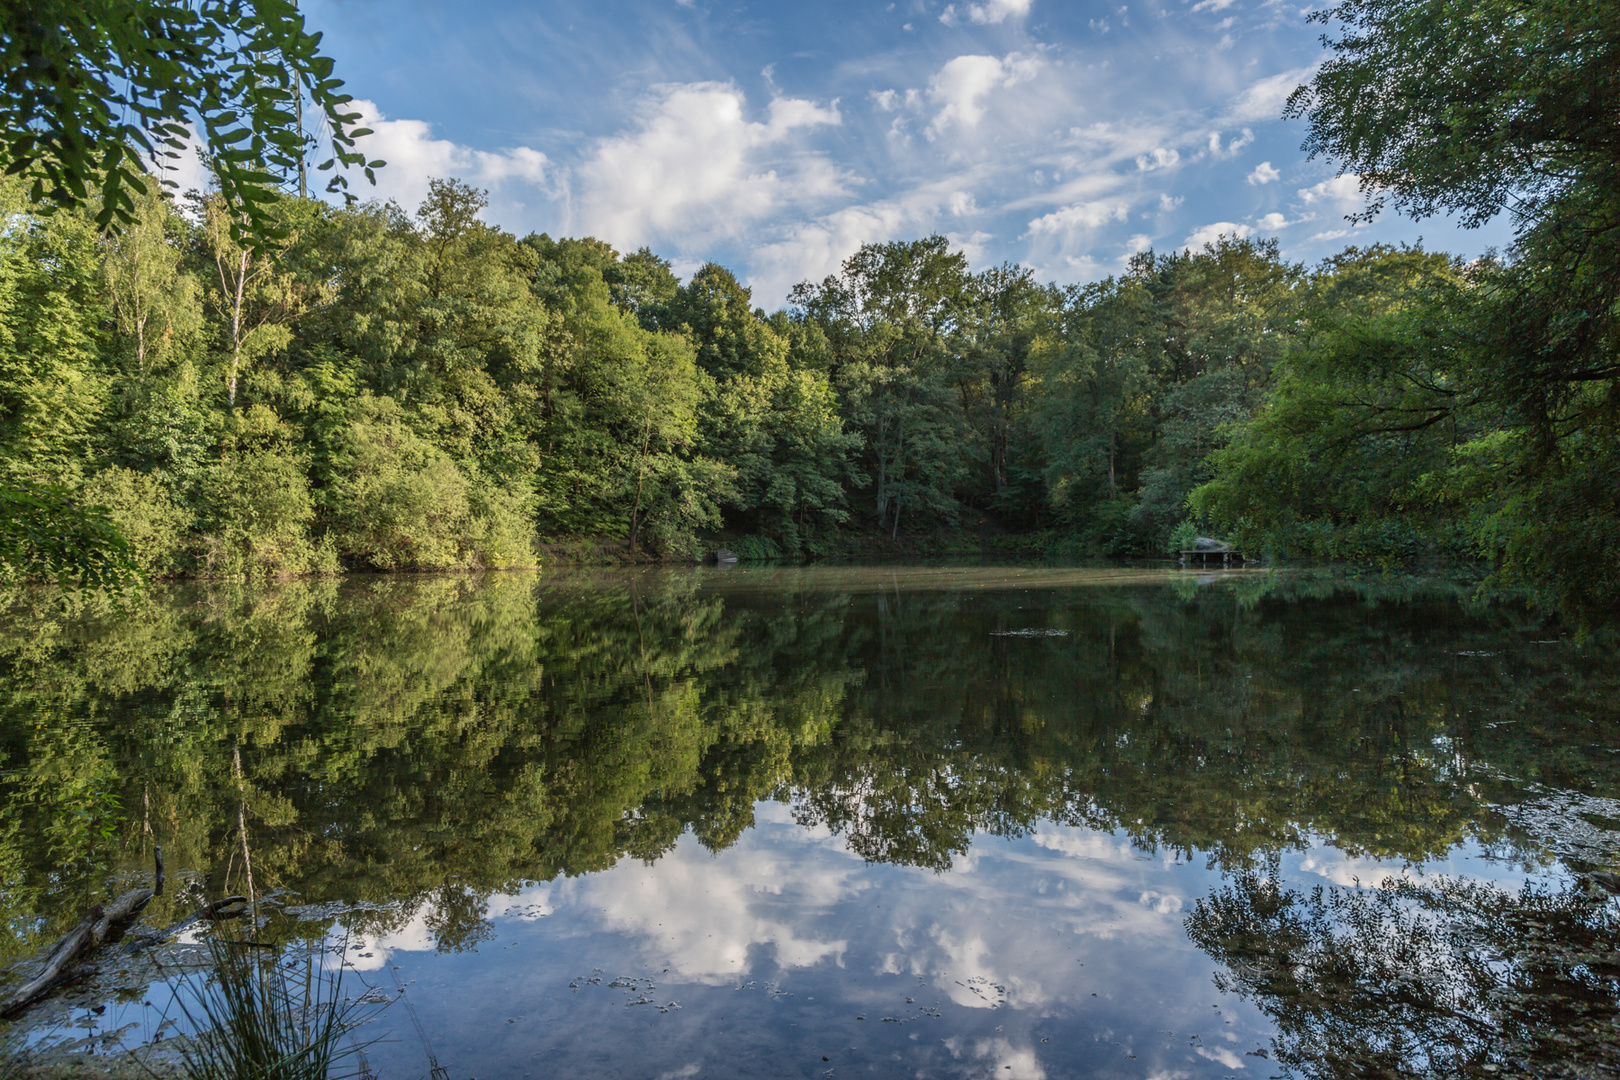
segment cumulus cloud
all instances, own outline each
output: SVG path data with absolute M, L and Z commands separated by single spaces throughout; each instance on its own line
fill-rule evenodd
M 1290 224 L 1282 213 L 1271 212 L 1261 217 L 1257 223 L 1260 229 L 1267 231 L 1275 231 L 1285 227 Z
M 894 89 L 889 89 L 879 92 L 873 92 L 872 97 L 879 109 L 888 112 L 894 112 L 904 107 L 909 108 L 916 107 L 920 100 L 920 96 L 917 90 L 911 89 L 901 92 Z
M 1255 185 L 1265 185 L 1281 179 L 1281 172 L 1268 161 L 1263 161 L 1247 175 L 1248 184 Z
M 1222 236 L 1237 239 L 1243 239 L 1253 235 L 1255 230 L 1250 226 L 1243 224 L 1223 221 L 1201 226 L 1195 229 L 1184 241 L 1182 247 L 1195 251 L 1201 251 L 1205 245 L 1214 243 Z
M 1239 94 L 1228 109 L 1227 115 L 1233 122 L 1252 122 L 1275 121 L 1281 118 L 1285 102 L 1295 88 L 1309 79 L 1315 72 L 1314 66 L 1290 70 L 1258 80 Z
M 1246 1068 L 1245 1064 L 1241 1058 L 1230 1049 L 1222 1047 L 1210 1047 L 1199 1045 L 1194 1047 L 1197 1054 L 1204 1058 L 1218 1063 L 1229 1069 L 1237 1070 Z
M 1385 862 L 1375 858 L 1352 856 L 1319 840 L 1300 862 L 1300 870 L 1317 875 L 1337 885 L 1348 887 L 1361 886 L 1380 889 L 1386 881 L 1408 879 L 1421 875 L 1406 864 L 1394 861 Z
M 683 844 L 654 864 L 636 871 L 635 888 L 623 889 L 621 880 L 597 875 L 572 886 L 572 898 L 599 913 L 602 926 L 639 939 L 649 960 L 681 979 L 719 986 L 751 971 L 750 951 L 766 945 L 780 968 L 802 968 L 840 959 L 849 946 L 844 939 L 824 936 L 822 928 L 796 923 L 783 915 L 827 910 L 860 889 L 858 860 L 823 845 L 811 874 L 776 851 L 754 847 L 731 853 L 723 869 L 706 850 Z M 787 904 L 768 903 L 771 897 L 785 897 Z
M 522 207 L 525 198 L 544 197 L 551 170 L 547 155 L 525 145 L 496 151 L 475 150 L 448 140 L 434 137 L 432 125 L 420 120 L 387 118 L 374 102 L 356 99 L 353 106 L 373 133 L 360 139 L 359 149 L 370 158 L 380 158 L 389 164 L 377 172 L 377 185 L 372 194 L 383 199 L 393 199 L 411 210 L 426 196 L 429 179 L 453 177 L 490 191 L 492 203 L 502 211 Z M 363 179 L 350 178 L 351 189 L 365 198 L 368 186 Z M 509 215 L 492 212 L 491 220 L 506 221 Z
M 1299 198 L 1308 205 L 1315 205 L 1347 215 L 1359 212 L 1366 203 L 1361 190 L 1359 175 L 1352 173 L 1346 173 L 1298 191 Z
M 966 4 L 959 12 L 955 4 L 947 5 L 940 16 L 940 21 L 949 26 L 958 25 L 962 19 L 978 24 L 998 24 L 1010 19 L 1026 16 L 1032 5 L 1032 0 L 986 0 L 986 2 Z
M 172 191 L 179 194 L 192 190 L 206 191 L 211 183 L 211 177 L 201 158 L 200 151 L 202 143 L 194 126 L 189 123 L 185 125 L 188 133 L 185 138 L 186 146 L 174 158 L 147 159 L 147 167 L 155 173 L 159 173 L 166 186 L 172 184 Z
M 1217 12 L 1224 10 L 1233 4 L 1236 0 L 1201 0 L 1190 9 L 1194 12 L 1202 12 L 1206 11 Z
M 1180 153 L 1174 149 L 1154 148 L 1151 152 L 1137 156 L 1135 160 L 1138 170 L 1147 172 L 1170 167 L 1178 163 L 1180 159 Z
M 744 93 L 730 83 L 693 83 L 666 86 L 643 104 L 633 129 L 598 141 L 577 170 L 579 195 L 571 227 L 628 248 L 661 239 L 729 236 L 742 226 L 783 209 L 844 193 L 849 178 L 825 155 L 793 152 L 803 132 L 842 123 L 836 102 L 826 107 L 804 99 L 778 98 L 771 102 L 764 122 L 747 119 Z
M 328 931 L 323 966 L 330 969 L 340 966 L 355 971 L 380 971 L 395 952 L 431 952 L 437 948 L 437 936 L 432 927 L 438 912 L 429 903 L 415 911 L 407 921 L 389 930 L 377 933 L 352 933 L 340 923 Z
M 1066 233 L 1076 229 L 1093 229 L 1109 221 L 1126 221 L 1131 204 L 1122 200 L 1102 200 L 1071 205 L 1030 221 L 1028 226 L 1029 234 L 1049 234 Z
M 1029 1047 L 1018 1047 L 1004 1037 L 971 1040 L 953 1037 L 943 1040 L 943 1045 L 954 1059 L 975 1061 L 981 1065 L 982 1075 L 997 1077 L 1005 1076 L 1008 1080 L 1045 1080 L 1047 1074 L 1034 1049 Z
M 887 199 L 843 207 L 832 212 L 789 224 L 777 238 L 753 248 L 748 281 L 758 302 L 769 303 L 784 296 L 800 280 L 816 280 L 837 270 L 842 261 L 866 243 L 876 243 L 919 234 L 936 227 L 942 214 L 961 216 L 973 209 L 973 196 L 958 185 L 958 177 L 943 177 Z M 968 239 L 982 251 L 983 233 L 975 233 Z
M 1234 156 L 1253 142 L 1255 138 L 1253 132 L 1246 127 L 1241 130 L 1241 135 L 1229 140 L 1227 144 L 1223 149 L 1220 131 L 1212 132 L 1208 138 L 1208 150 L 1215 158 L 1229 158 Z
M 940 107 L 928 129 L 930 140 L 954 127 L 959 130 L 970 130 L 976 127 L 987 111 L 983 100 L 995 90 L 1010 87 L 1034 78 L 1042 64 L 1037 56 L 1013 53 L 1003 58 L 985 55 L 962 55 L 949 60 L 930 80 L 928 97 Z

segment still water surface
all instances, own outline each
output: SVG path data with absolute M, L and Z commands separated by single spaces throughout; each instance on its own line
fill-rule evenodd
M 1620 1065 L 1618 903 L 1584 876 L 1620 862 L 1620 773 L 1615 658 L 1516 608 L 1470 603 L 1467 587 L 1438 582 L 1349 583 L 1303 576 L 1013 567 L 823 567 L 327 581 L 257 589 L 175 588 L 127 622 L 15 611 L 0 636 L 5 951 L 29 957 L 95 901 L 147 874 L 154 842 L 165 847 L 171 884 L 143 921 L 160 928 L 231 892 L 263 898 L 258 922 L 233 929 L 343 971 L 342 994 L 373 1000 L 366 1063 L 380 1077 L 838 1077 L 1611 1076 Z M 96 979 L 29 1014 L 29 1038 L 107 1054 L 177 1033 L 171 986 L 199 952 L 194 930 L 168 945 L 107 961 Z

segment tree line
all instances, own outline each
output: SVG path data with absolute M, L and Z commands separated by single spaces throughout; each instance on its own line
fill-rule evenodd
M 1455 5 L 1451 0 L 1349 0 L 1312 17 L 1338 30 L 1328 61 L 1287 107 L 1310 124 L 1305 148 L 1359 175 L 1373 216 L 1387 204 L 1416 216 L 1453 212 L 1467 225 L 1511 215 L 1513 247 L 1470 263 L 1415 247 L 1353 247 L 1312 267 L 1283 260 L 1275 242 L 1226 237 L 1198 252 L 1142 253 L 1104 281 L 1060 288 L 1013 264 L 973 272 L 942 236 L 863 246 L 826 279 L 798 284 L 785 309 L 767 314 L 731 272 L 711 262 L 684 282 L 650 249 L 623 254 L 597 239 L 519 238 L 485 222 L 483 192 L 439 178 L 414 214 L 392 203 L 336 206 L 264 189 L 160 198 L 161 185 L 123 176 L 112 204 L 65 188 L 46 198 L 28 139 L 6 151 L 23 175 L 0 190 L 0 566 L 6 578 L 75 576 L 92 585 L 146 576 L 527 566 L 541 542 L 608 537 L 631 557 L 688 558 L 718 536 L 744 555 L 795 558 L 981 526 L 1025 537 L 1025 547 L 1079 554 L 1160 554 L 1213 531 L 1258 554 L 1392 563 L 1437 556 L 1479 560 L 1580 620 L 1612 614 L 1620 605 L 1619 147 L 1620 17 L 1585 3 Z
M 1028 268 L 1008 265 L 974 273 L 942 237 L 861 247 L 834 276 L 797 286 L 787 309 L 767 315 L 726 268 L 709 263 L 684 283 L 648 249 L 622 255 L 598 239 L 518 238 L 482 221 L 483 193 L 454 180 L 436 180 L 414 216 L 391 203 L 344 207 L 286 197 L 273 207 L 289 240 L 280 251 L 253 251 L 233 233 L 234 216 L 218 195 L 137 199 L 137 222 L 111 237 L 73 214 L 38 215 L 13 186 L 0 251 L 0 462 L 11 481 L 61 486 L 108 510 L 150 576 L 532 566 L 537 538 L 611 537 L 631 552 L 684 559 L 721 528 L 746 552 L 792 558 L 834 549 L 850 533 L 898 539 L 985 519 L 1085 553 L 1160 553 L 1186 543 L 1186 533 L 1232 521 L 1293 553 L 1378 557 L 1470 548 L 1463 521 L 1410 494 L 1452 449 L 1498 430 L 1454 414 L 1379 428 L 1378 408 L 1403 416 L 1429 397 L 1454 398 L 1398 365 L 1496 270 L 1411 248 L 1351 249 L 1311 269 L 1283 260 L 1274 242 L 1226 238 L 1200 252 L 1138 255 L 1120 276 L 1068 288 L 1039 283 Z M 1337 409 L 1348 377 L 1413 399 Z M 1300 472 L 1285 489 L 1250 475 L 1279 456 Z M 1312 506 L 1288 506 L 1292 492 L 1308 493 Z

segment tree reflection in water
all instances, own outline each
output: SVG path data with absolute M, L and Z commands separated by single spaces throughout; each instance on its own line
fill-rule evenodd
M 1379 888 L 1290 890 L 1272 877 L 1246 871 L 1196 905 L 1186 924 L 1192 940 L 1226 967 L 1217 983 L 1254 1001 L 1278 1024 L 1275 1059 L 1304 1076 L 1325 1078 L 1451 1076 L 1601 1077 L 1620 1075 L 1620 961 L 1616 904 L 1601 890 L 1550 891 L 1528 887 L 1515 894 L 1494 885 L 1455 880 L 1388 880 Z
M 1620 791 L 1620 758 L 1593 733 L 1613 724 L 1620 671 L 1603 648 L 1574 648 L 1524 610 L 1470 603 L 1466 586 L 1270 577 L 1200 587 L 1188 576 L 1028 570 L 837 569 L 313 581 L 268 588 L 191 587 L 158 594 L 130 621 L 62 616 L 44 600 L 0 625 L 0 913 L 4 954 L 28 953 L 163 845 L 175 885 L 147 917 L 161 925 L 188 913 L 197 896 L 244 890 L 249 858 L 255 890 L 294 892 L 303 904 L 373 904 L 344 918 L 353 931 L 379 935 L 423 915 L 439 950 L 464 950 L 488 938 L 488 898 L 532 883 L 662 856 L 687 832 L 718 852 L 749 828 L 760 800 L 788 801 L 798 822 L 827 826 L 865 859 L 946 870 L 982 835 L 1020 836 L 1044 820 L 1121 832 L 1140 848 L 1202 857 L 1231 877 L 1189 921 L 1190 932 L 1280 1024 L 1282 1060 L 1308 1075 L 1450 1073 L 1548 1056 L 1597 1071 L 1614 1066 L 1613 910 L 1589 899 L 1430 882 L 1374 891 L 1285 892 L 1258 871 L 1319 841 L 1353 856 L 1425 862 L 1469 844 L 1529 868 L 1559 865 L 1559 845 L 1507 813 L 1535 788 L 1610 797 Z M 287 922 L 275 933 L 321 935 L 323 924 Z

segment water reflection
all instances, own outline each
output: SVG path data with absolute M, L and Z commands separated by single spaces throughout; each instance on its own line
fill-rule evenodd
M 166 926 L 206 897 L 248 891 L 280 903 L 259 936 L 339 947 L 354 972 L 396 997 L 395 968 L 438 1058 L 466 1075 L 825 1075 L 827 1069 L 953 1075 L 1270 1075 L 1278 1062 L 1309 1075 L 1411 1075 L 1613 1066 L 1614 1012 L 1613 901 L 1576 892 L 1576 874 L 1615 866 L 1614 664 L 1518 610 L 1476 605 L 1445 584 L 1116 571 L 941 567 L 638 573 L 296 583 L 273 589 L 177 588 L 128 623 L 16 610 L 0 642 L 0 738 L 6 801 L 0 852 L 7 953 L 28 955 L 115 881 L 140 875 L 161 842 L 175 883 L 145 921 Z M 95 1022 L 131 1041 L 152 1028 L 153 971 L 124 968 L 124 998 Z M 394 1038 L 373 1054 L 387 1075 L 425 1072 L 413 1026 L 385 1009 Z M 1534 924 L 1572 953 L 1529 959 L 1502 951 Z M 45 1012 L 72 1023 L 106 980 Z M 1377 949 L 1420 931 L 1430 936 L 1385 958 Z M 1486 889 L 1465 902 L 1439 881 Z

